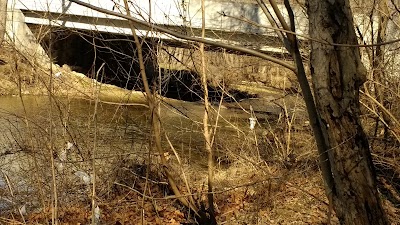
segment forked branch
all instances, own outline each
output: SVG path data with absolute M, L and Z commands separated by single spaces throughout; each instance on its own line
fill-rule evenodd
M 139 24 L 148 28 L 151 30 L 167 34 L 180 39 L 202 43 L 209 45 L 226 49 L 239 52 L 258 57 L 277 64 L 289 69 L 296 73 L 296 69 L 295 66 L 282 60 L 272 57 L 266 54 L 256 50 L 224 43 L 218 42 L 196 37 L 189 36 L 176 32 L 164 27 L 148 22 L 137 19 L 131 16 L 126 15 L 112 11 L 99 7 L 77 0 L 68 0 L 80 5 L 102 13 L 126 19 L 134 23 Z

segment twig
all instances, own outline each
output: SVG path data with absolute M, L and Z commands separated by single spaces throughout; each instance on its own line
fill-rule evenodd
M 128 20 L 147 27 L 152 30 L 168 34 L 180 39 L 202 43 L 231 50 L 237 51 L 258 57 L 273 62 L 289 69 L 296 72 L 296 68 L 292 65 L 282 60 L 277 59 L 261 52 L 247 48 L 213 41 L 201 38 L 193 37 L 181 34 L 166 28 L 147 22 L 140 20 L 130 16 L 118 13 L 108 10 L 77 0 L 68 0 L 75 3 L 105 14 L 111 15 L 126 19 Z

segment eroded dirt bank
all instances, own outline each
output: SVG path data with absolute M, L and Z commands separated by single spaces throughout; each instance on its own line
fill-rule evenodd
M 91 79 L 82 74 L 73 71 L 67 66 L 61 67 L 53 64 L 52 70 L 41 67 L 35 64 L 34 59 L 27 58 L 14 51 L 13 47 L 5 46 L 0 49 L 0 95 L 48 95 L 51 93 L 56 96 L 93 99 L 97 95 L 104 101 L 112 100 L 118 102 L 129 102 L 144 103 L 144 96 L 139 92 L 133 92 L 110 85 L 100 83 L 95 81 L 95 79 Z

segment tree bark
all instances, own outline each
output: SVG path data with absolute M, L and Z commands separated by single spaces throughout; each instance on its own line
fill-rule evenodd
M 359 88 L 365 80 L 366 71 L 361 62 L 358 48 L 327 45 L 312 41 L 311 48 L 311 73 L 314 86 L 315 98 L 323 127 L 326 132 L 328 141 L 331 148 L 328 153 L 334 179 L 333 184 L 332 202 L 337 216 L 342 224 L 358 224 L 363 225 L 372 224 L 376 225 L 383 224 L 388 224 L 376 187 L 376 178 L 368 141 L 360 122 Z M 308 6 L 310 37 L 317 39 L 327 41 L 331 43 L 352 44 L 357 44 L 357 38 L 354 31 L 352 15 L 348 0 L 308 0 Z
M 6 29 L 7 10 L 7 0 L 0 0 L 0 46 L 3 43 L 5 35 Z

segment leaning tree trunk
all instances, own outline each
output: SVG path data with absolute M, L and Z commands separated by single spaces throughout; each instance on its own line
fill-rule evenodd
M 375 225 L 388 224 L 376 187 L 376 179 L 370 151 L 368 141 L 360 122 L 359 88 L 365 80 L 366 71 L 361 62 L 358 48 L 351 47 L 327 45 L 312 41 L 311 50 L 311 73 L 313 80 L 316 102 L 326 133 L 326 138 L 331 148 L 328 154 L 334 180 L 334 184 L 332 196 L 332 203 L 337 216 L 342 224 L 357 224 L 364 225 L 371 224 Z M 354 31 L 352 15 L 348 0 L 308 0 L 308 6 L 310 37 L 332 43 L 349 44 L 357 44 L 357 38 Z
M 1 45 L 4 39 L 6 28 L 7 9 L 7 0 L 0 0 L 0 45 Z

